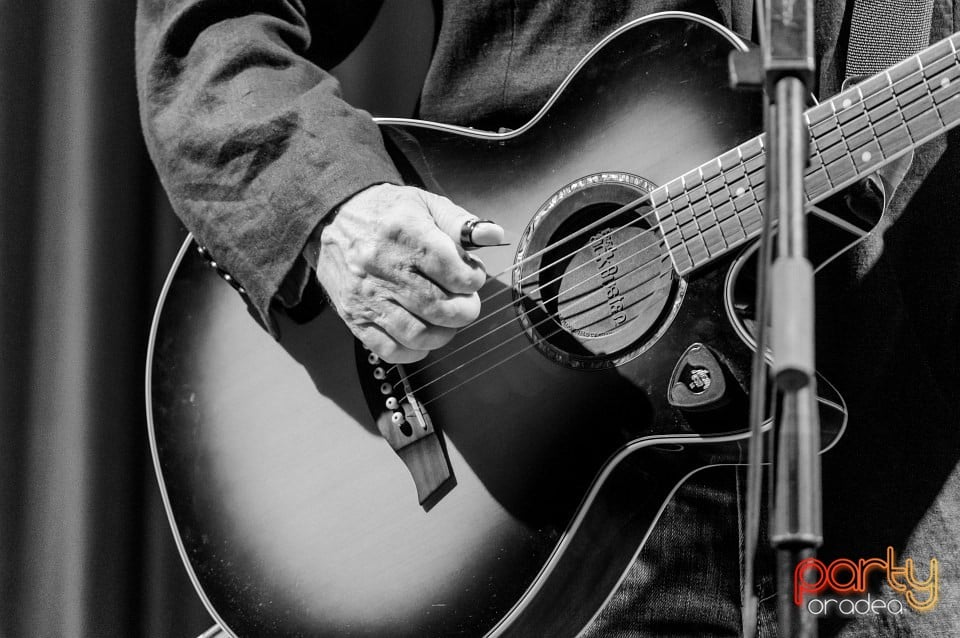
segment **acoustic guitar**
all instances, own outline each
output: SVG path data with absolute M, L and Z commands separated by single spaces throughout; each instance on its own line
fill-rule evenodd
M 511 245 L 483 250 L 488 273 L 480 318 L 446 346 L 415 365 L 393 366 L 362 348 L 330 307 L 302 324 L 281 316 L 277 342 L 251 319 L 241 299 L 186 241 L 166 282 L 152 329 L 147 367 L 149 434 L 163 498 L 180 553 L 200 596 L 216 620 L 234 636 L 574 636 L 590 622 L 622 580 L 677 485 L 705 467 L 744 462 L 753 312 L 752 256 L 761 226 L 765 154 L 758 98 L 728 89 L 727 56 L 745 45 L 727 29 L 687 13 L 660 13 L 626 24 L 592 48 L 533 119 L 517 130 L 495 133 L 407 119 L 379 119 L 385 143 L 408 182 L 443 195 L 504 227 Z M 960 67 L 956 35 L 807 111 L 811 142 L 805 189 L 810 208 L 811 252 L 818 268 L 867 234 L 876 222 L 816 204 L 960 121 Z M 821 376 L 808 398 L 819 406 L 824 449 L 835 443 L 847 419 L 841 396 Z

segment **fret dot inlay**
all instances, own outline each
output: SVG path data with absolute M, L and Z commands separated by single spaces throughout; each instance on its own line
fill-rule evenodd
M 870 78 L 833 99 L 804 113 L 811 141 L 809 161 L 804 180 L 804 198 L 813 204 L 931 137 L 960 124 L 960 80 L 960 48 L 960 33 Z M 682 276 L 759 234 L 762 224 L 761 210 L 765 202 L 765 138 L 760 135 L 651 193 L 661 230 L 677 270 Z

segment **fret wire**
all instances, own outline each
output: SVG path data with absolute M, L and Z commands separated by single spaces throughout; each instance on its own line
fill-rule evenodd
M 713 169 L 709 166 L 716 161 L 718 174 L 720 169 L 718 160 L 712 160 L 705 165 L 698 168 L 700 182 L 706 187 L 706 183 L 709 179 L 707 175 L 713 176 Z M 700 246 L 696 244 L 691 245 L 687 237 L 681 235 L 688 253 L 694 266 L 698 266 L 697 258 L 694 254 L 695 249 L 699 252 Z M 700 226 L 697 219 L 698 215 L 691 208 L 689 211 L 692 218 L 691 222 L 695 227 L 697 232 L 693 233 L 689 239 L 694 240 L 700 238 Z M 707 211 L 713 204 L 708 189 L 706 195 L 708 204 Z M 704 166 L 708 168 L 709 173 L 704 172 Z M 706 252 L 705 243 L 702 248 Z M 702 239 L 700 243 L 704 243 Z
M 878 124 L 889 118 L 893 120 L 900 118 L 903 122 L 897 126 L 907 127 L 919 117 L 931 112 L 936 115 L 942 125 L 946 125 L 936 105 L 934 97 L 938 88 L 932 88 L 930 82 L 931 78 L 925 78 L 923 84 L 925 94 L 906 106 L 893 113 L 884 115 L 877 123 Z M 881 130 L 875 134 L 875 140 L 882 140 L 890 132 L 895 131 L 897 127 L 890 129 Z M 922 107 L 922 112 L 912 116 L 907 111 L 908 107 L 912 109 L 918 107 Z M 867 144 L 854 145 L 851 149 L 856 150 L 869 144 L 870 139 Z M 948 68 L 945 72 L 949 72 Z
M 953 73 L 960 76 L 960 69 L 955 65 L 944 71 L 941 75 L 943 75 L 939 83 L 940 87 L 945 94 L 948 88 L 952 88 L 955 96 L 957 89 L 955 88 L 959 84 L 953 81 L 954 78 L 947 77 L 946 73 Z M 948 38 L 954 58 L 960 58 L 960 51 L 958 51 L 957 44 L 954 40 L 956 38 L 960 39 L 960 35 L 955 35 Z M 948 95 L 943 99 L 942 103 L 946 105 L 952 95 Z M 943 112 L 939 107 L 942 102 L 937 102 L 938 107 L 938 111 Z
M 684 240 L 680 220 L 677 219 L 676 211 L 670 206 L 670 216 L 673 218 L 674 226 L 670 233 L 676 234 L 677 242 L 673 247 L 667 239 L 667 246 L 679 272 L 683 272 L 686 268 L 685 264 L 688 262 L 693 266 L 693 256 Z M 657 190 L 662 190 L 666 199 L 665 204 L 670 205 L 670 194 L 669 187 L 674 182 L 668 182 Z M 676 250 L 682 247 L 686 255 L 677 255 Z
M 739 239 L 741 234 L 747 234 L 743 232 L 743 225 L 740 221 L 740 216 L 736 206 L 732 200 L 728 203 L 734 208 L 729 217 L 721 220 L 719 213 L 717 216 L 717 224 L 724 241 L 729 249 L 731 240 Z M 747 188 L 750 184 L 750 176 L 744 163 L 743 158 L 743 153 L 738 146 L 735 150 L 737 154 L 737 161 L 731 171 L 739 169 L 741 175 L 736 179 L 736 183 L 745 182 L 747 186 L 740 186 L 745 194 L 748 192 Z M 735 229 L 737 233 L 736 237 L 728 237 L 723 225 L 732 219 L 738 224 Z
M 923 79 L 921 84 L 924 90 L 925 94 L 924 98 L 925 102 L 929 103 L 928 111 L 933 113 L 936 117 L 938 123 L 935 128 L 940 129 L 944 128 L 946 124 L 937 107 L 937 104 L 933 96 L 933 91 L 929 84 L 929 79 L 926 75 L 926 72 L 922 60 L 920 60 L 921 72 Z
M 650 200 L 662 237 L 674 266 L 678 272 L 684 272 L 686 268 L 686 261 L 681 261 L 676 249 L 682 244 L 682 239 L 674 245 L 673 241 L 674 235 L 680 236 L 679 227 L 674 217 L 672 209 L 669 214 L 663 208 L 664 203 L 669 205 L 668 183 L 653 190 L 650 194 Z M 671 226 L 667 228 L 668 221 Z
M 960 78 L 960 71 L 954 61 L 949 66 L 939 68 L 928 77 L 924 72 L 930 65 L 925 67 L 920 63 L 921 84 L 917 88 L 923 88 L 923 93 L 914 97 L 911 101 L 902 105 L 899 100 L 904 94 L 898 95 L 895 102 L 891 102 L 897 107 L 892 113 L 886 114 L 876 124 L 888 119 L 894 120 L 900 119 L 900 123 L 892 129 L 883 130 L 868 139 L 864 143 L 851 145 L 850 150 L 855 152 L 869 146 L 876 141 L 883 141 L 902 126 L 910 139 L 908 145 L 914 143 L 916 137 L 910 129 L 909 124 L 932 113 L 940 121 L 940 126 L 934 127 L 938 129 L 948 125 L 936 101 L 937 94 L 952 85 L 952 76 Z M 942 76 L 949 81 L 946 85 L 940 85 L 937 80 Z M 942 56 L 934 61 L 938 62 L 943 61 L 948 56 Z M 908 108 L 913 110 L 922 109 L 917 113 L 907 112 Z M 880 151 L 885 156 L 886 154 L 881 147 Z M 871 119 L 871 128 L 875 127 Z M 867 114 L 873 114 L 868 109 Z M 853 137 L 847 137 L 848 142 Z
M 870 108 L 866 104 L 867 100 L 860 87 L 854 87 L 832 99 L 830 103 L 836 108 L 837 102 L 841 102 L 841 110 L 835 114 L 835 129 L 821 133 L 821 138 L 839 132 L 843 145 L 839 147 L 839 142 L 823 149 L 817 144 L 823 164 L 823 171 L 829 182 L 843 181 L 847 173 L 857 174 L 865 172 L 863 167 L 872 165 L 883 159 L 884 153 L 877 142 Z M 824 160 L 821 153 L 835 147 L 832 154 L 837 156 Z M 889 81 L 887 87 L 877 87 L 870 95 L 875 95 L 890 89 Z M 873 146 L 870 155 L 861 154 L 862 149 Z M 856 117 L 850 118 L 848 113 L 857 113 Z M 839 170 L 844 172 L 838 175 Z
M 707 234 L 710 230 L 719 226 L 719 219 L 716 211 L 720 207 L 728 203 L 730 199 L 729 185 L 726 171 L 723 170 L 723 154 L 718 160 L 718 164 L 721 168 L 721 172 L 719 176 L 712 179 L 721 179 L 721 186 L 714 194 L 722 194 L 718 199 L 717 203 L 713 203 L 713 197 L 711 196 L 711 205 L 703 215 L 697 216 L 697 223 L 704 238 L 704 243 L 710 256 L 717 254 L 710 250 L 710 246 L 707 242 Z M 701 223 L 702 219 L 709 225 L 705 228 Z
M 819 105 L 807 110 L 805 117 L 811 137 L 811 165 L 804 174 L 805 198 L 811 202 L 835 188 L 871 171 L 888 157 L 960 119 L 960 100 L 953 100 L 960 88 L 960 70 L 956 59 L 960 33 L 942 43 L 910 58 Z M 666 185 L 664 202 L 654 202 L 657 209 L 668 204 L 663 216 L 673 218 L 674 226 L 668 229 L 658 213 L 662 231 L 676 239 L 677 246 L 669 246 L 672 253 L 682 245 L 689 268 L 683 268 L 674 260 L 682 274 L 750 239 L 760 228 L 753 228 L 761 218 L 757 212 L 765 199 L 764 180 L 755 178 L 765 167 L 765 151 L 761 134 Z M 824 158 L 824 153 L 842 142 L 843 146 Z M 690 215 L 686 224 L 679 224 L 678 215 Z M 940 124 L 931 129 L 929 119 L 935 117 Z M 705 209 L 698 213 L 695 209 L 704 205 Z
M 747 167 L 741 147 L 737 147 L 737 163 L 736 167 L 742 171 L 742 176 L 737 179 L 737 182 L 743 182 L 745 186 L 738 187 L 743 189 L 743 192 L 736 197 L 750 197 L 755 199 L 753 188 L 750 181 L 750 177 L 751 173 Z M 729 245 L 731 240 L 735 241 L 746 237 L 746 231 L 741 218 L 739 208 L 731 201 L 730 203 L 733 209 L 729 218 L 720 221 L 721 232 L 725 233 L 723 224 L 727 223 L 732 219 L 735 223 L 733 230 L 737 234 L 733 237 L 727 239 Z

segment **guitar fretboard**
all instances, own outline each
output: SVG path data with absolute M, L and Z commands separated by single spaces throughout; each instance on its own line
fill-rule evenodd
M 960 123 L 960 34 L 956 34 L 805 112 L 810 138 L 810 155 L 805 177 L 805 194 L 808 205 L 816 203 L 851 184 L 903 154 Z M 765 194 L 765 135 L 761 135 L 651 192 L 650 199 L 678 274 L 684 275 L 720 257 L 758 235 L 762 225 L 761 210 Z

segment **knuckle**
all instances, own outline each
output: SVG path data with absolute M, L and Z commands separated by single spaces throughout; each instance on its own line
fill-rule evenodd
M 477 291 L 486 283 L 486 274 L 482 269 L 476 268 L 469 268 L 468 266 L 466 277 L 466 283 L 473 291 Z
M 351 285 L 346 292 L 345 301 L 345 306 L 352 312 L 365 319 L 370 319 L 375 312 L 375 308 L 381 306 L 379 302 L 381 294 L 381 288 L 376 282 L 372 281 L 368 278 L 357 278 Z
M 478 295 L 474 294 L 470 295 L 459 295 L 435 304 L 436 322 L 444 326 L 454 328 L 462 328 L 476 320 L 480 312 L 480 303 Z
M 456 268 L 452 269 L 449 276 L 450 284 L 455 287 L 457 292 L 466 293 L 470 293 L 478 291 L 485 282 L 485 276 L 483 272 L 478 270 L 469 268 L 464 264 L 458 264 Z
M 407 254 L 410 268 L 418 269 L 425 265 L 432 259 L 433 252 L 421 240 L 415 244 L 407 246 Z
M 361 272 L 369 272 L 377 262 L 379 253 L 376 243 L 372 242 L 363 242 L 354 247 L 354 262 L 361 270 Z
M 448 300 L 442 300 L 434 299 L 424 307 L 426 317 L 437 324 L 446 326 L 456 322 L 459 314 L 456 304 Z
M 341 296 L 340 301 L 336 305 L 342 318 L 350 325 L 357 327 L 366 324 L 372 324 L 383 326 L 385 318 L 383 313 L 379 286 L 365 280 L 357 280 Z
M 358 277 L 353 292 L 356 300 L 363 305 L 369 305 L 371 301 L 377 297 L 380 290 L 380 285 L 370 277 Z
M 427 319 L 436 314 L 437 306 L 442 303 L 445 296 L 442 290 L 430 282 L 425 282 L 422 280 L 417 280 L 411 287 L 410 291 L 411 295 L 411 300 L 415 307 L 413 310 L 420 316 L 427 315 Z
M 338 305 L 344 318 L 353 321 L 357 321 L 366 319 L 366 312 L 368 309 L 364 301 L 364 297 L 361 286 L 359 284 L 351 286 L 349 289 L 343 291 L 340 302 Z
M 453 269 L 448 269 L 445 275 L 444 280 L 445 287 L 452 292 L 463 292 L 464 290 L 466 279 L 458 269 L 452 268 Z
M 406 241 L 409 236 L 409 229 L 411 221 L 409 212 L 402 209 L 400 205 L 396 205 L 391 207 L 381 219 L 377 227 L 377 233 L 382 241 L 395 242 L 399 242 Z
M 409 349 L 427 351 L 436 349 L 446 344 L 452 339 L 456 332 L 455 328 L 431 325 L 412 315 L 408 315 L 401 323 L 392 334 L 402 345 Z
M 427 331 L 425 325 L 419 321 L 411 318 L 401 324 L 399 329 L 400 333 L 398 336 L 403 343 L 410 347 L 423 347 Z

